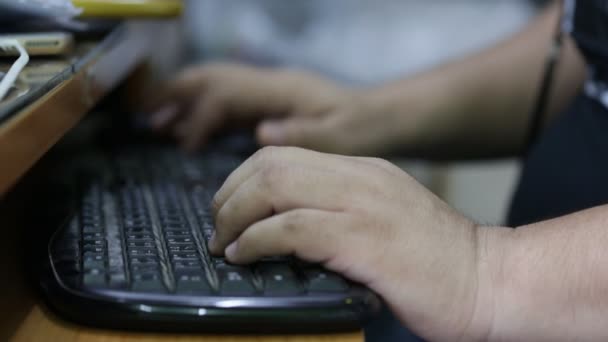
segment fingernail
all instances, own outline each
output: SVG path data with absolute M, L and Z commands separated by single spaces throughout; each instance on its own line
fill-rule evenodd
M 174 104 L 164 106 L 152 114 L 150 118 L 150 125 L 154 128 L 160 128 L 164 126 L 170 122 L 177 115 L 178 111 L 178 106 Z
M 228 259 L 232 261 L 232 260 L 236 259 L 236 255 L 238 246 L 237 247 L 238 241 L 235 241 L 229 245 L 225 250 L 225 255 Z
M 267 145 L 283 145 L 285 142 L 285 136 L 284 131 L 279 123 L 269 122 L 261 124 L 259 131 L 259 139 L 262 144 Z

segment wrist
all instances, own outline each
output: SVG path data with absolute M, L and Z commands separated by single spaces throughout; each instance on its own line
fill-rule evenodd
M 374 118 L 377 123 L 382 125 L 379 127 L 380 134 L 375 134 L 382 137 L 382 142 L 379 150 L 374 152 L 380 155 L 396 153 L 407 153 L 418 146 L 419 132 L 422 128 L 421 124 L 424 118 L 426 109 L 423 106 L 424 100 L 416 97 L 413 89 L 417 86 L 413 83 L 412 86 L 403 86 L 398 88 L 393 85 L 375 87 L 355 90 L 353 98 L 359 110 Z
M 453 112 L 457 110 L 456 104 L 451 94 L 449 83 L 442 77 L 437 77 L 433 73 L 421 75 L 402 81 L 369 89 L 363 97 L 371 110 L 380 115 L 386 124 L 387 135 L 391 140 L 393 150 L 414 157 L 428 157 L 431 151 L 448 136 L 453 125 Z
M 411 326 L 415 332 L 427 339 L 437 341 L 487 341 L 493 334 L 495 306 L 495 301 L 501 279 L 502 256 L 505 249 L 506 239 L 512 230 L 507 228 L 492 228 L 479 226 L 466 219 L 450 217 L 451 223 L 431 232 L 427 238 L 436 242 L 431 245 L 425 245 L 423 253 L 410 253 L 406 259 L 388 258 L 403 261 L 379 268 L 380 274 L 371 274 L 370 278 L 377 281 L 370 286 L 387 300 L 392 309 L 402 321 Z M 397 253 L 403 253 L 403 246 Z
M 511 239 L 515 232 L 512 228 L 500 227 L 477 226 L 477 287 L 473 312 L 470 325 L 464 340 L 479 341 L 490 341 L 496 336 L 497 314 L 503 305 L 501 291 L 506 280 L 504 276 L 504 263 L 507 256 L 507 248 Z

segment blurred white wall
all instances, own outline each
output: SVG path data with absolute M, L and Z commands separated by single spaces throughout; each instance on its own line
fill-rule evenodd
M 413 74 L 488 46 L 520 29 L 536 11 L 527 1 L 519 0 L 317 0 L 297 1 L 273 0 L 188 0 L 187 5 L 185 28 L 193 58 L 197 60 L 219 58 L 230 58 L 265 64 L 298 66 L 321 72 L 342 81 L 354 84 L 376 83 Z M 447 201 L 473 218 L 486 223 L 502 222 L 519 166 L 513 161 L 455 164 L 430 167 L 424 163 L 396 161 Z

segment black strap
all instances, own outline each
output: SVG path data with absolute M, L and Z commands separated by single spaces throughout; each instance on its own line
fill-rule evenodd
M 531 121 L 526 140 L 525 153 L 527 154 L 537 139 L 543 123 L 547 108 L 549 98 L 552 88 L 555 75 L 555 70 L 561 58 L 563 45 L 564 35 L 561 25 L 564 13 L 562 4 L 558 23 L 553 38 L 553 43 L 546 60 L 544 71 L 539 90 L 533 109 L 531 112 Z

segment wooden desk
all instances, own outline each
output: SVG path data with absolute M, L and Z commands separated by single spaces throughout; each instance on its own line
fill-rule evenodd
M 55 318 L 49 318 L 49 315 L 38 307 L 34 307 L 11 340 L 15 342 L 56 341 L 66 341 L 109 342 L 113 341 L 128 342 L 166 342 L 170 341 L 183 342 L 263 342 L 347 342 L 364 341 L 359 333 L 328 335 L 286 336 L 222 336 L 180 335 L 156 334 L 108 331 L 98 330 L 76 326 L 60 321 Z
M 55 85 L 0 125 L 0 227 L 3 231 L 3 237 L 0 241 L 0 267 L 6 276 L 0 284 L 0 302 L 3 308 L 0 312 L 0 340 L 23 341 L 190 341 L 233 341 L 306 342 L 311 341 L 358 342 L 363 341 L 362 333 L 307 336 L 217 336 L 137 333 L 101 330 L 78 326 L 64 321 L 45 310 L 28 284 L 22 268 L 23 252 L 20 237 L 23 227 L 17 218 L 19 212 L 24 210 L 28 197 L 36 194 L 22 194 L 18 196 L 3 197 L 33 165 L 85 115 L 101 97 L 121 82 L 150 52 L 151 40 L 158 36 L 155 32 L 163 29 L 163 24 L 159 23 L 126 24 L 112 39 L 91 49 L 83 60 L 70 68 Z M 11 203 L 17 197 L 20 203 Z

